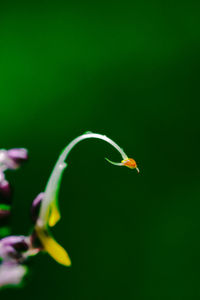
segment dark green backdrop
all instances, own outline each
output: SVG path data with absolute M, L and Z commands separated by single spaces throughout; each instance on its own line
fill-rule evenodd
M 36 195 L 44 189 L 48 177 L 60 151 L 71 139 L 88 130 L 105 134 L 114 139 L 131 157 L 135 158 L 141 170 L 140 174 L 125 168 L 118 168 L 105 163 L 104 156 L 118 161 L 119 157 L 110 146 L 95 140 L 85 141 L 74 150 L 69 158 L 69 166 L 64 175 L 60 197 L 63 218 L 53 231 L 56 238 L 68 251 L 72 259 L 72 267 L 68 269 L 56 264 L 48 255 L 40 255 L 29 261 L 31 272 L 24 289 L 2 290 L 0 299 L 62 299 L 79 300 L 128 299 L 143 300 L 200 299 L 200 180 L 199 105 L 200 29 L 199 16 L 200 4 L 195 1 L 87 1 L 1 1 L 0 8 L 0 109 L 1 147 L 28 147 L 30 155 L 29 163 L 16 173 L 9 173 L 9 179 L 15 186 L 14 213 L 12 222 L 14 234 L 28 234 L 30 225 L 29 214 L 30 204 Z

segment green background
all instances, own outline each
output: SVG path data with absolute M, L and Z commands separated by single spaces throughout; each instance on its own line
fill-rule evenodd
M 69 166 L 64 174 L 60 196 L 60 203 L 63 218 L 53 231 L 56 238 L 68 251 L 72 260 L 72 268 L 66 268 L 59 265 L 47 255 L 38 255 L 29 261 L 30 273 L 23 289 L 1 290 L 1 299 L 68 299 L 72 300 L 133 299 L 139 300 L 190 299 L 200 299 L 200 199 L 199 180 L 200 176 L 199 109 L 200 26 L 199 19 L 200 5 L 198 1 L 88 1 L 12 1 L 1 1 L 0 8 L 0 108 L 1 148 L 24 147 L 29 148 L 30 160 L 21 170 L 6 175 L 15 187 L 12 225 L 14 234 L 28 234 L 31 225 L 29 211 L 32 200 L 45 187 L 47 180 L 61 150 L 74 138 L 87 130 L 105 134 L 118 143 L 128 155 L 136 160 L 141 171 L 139 175 L 133 170 L 112 166 L 104 160 L 106 156 L 117 162 L 120 157 L 111 147 L 102 141 L 94 140 L 85 141 L 74 149 L 68 160 Z

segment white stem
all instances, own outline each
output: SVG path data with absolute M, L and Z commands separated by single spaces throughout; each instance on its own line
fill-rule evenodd
M 45 190 L 44 197 L 42 202 L 39 216 L 38 221 L 38 225 L 43 226 L 47 225 L 50 204 L 54 201 L 54 196 L 56 192 L 59 187 L 59 183 L 61 179 L 62 174 L 66 166 L 67 166 L 65 162 L 70 152 L 76 144 L 83 140 L 90 138 L 95 138 L 103 140 L 107 142 L 113 146 L 121 155 L 123 159 L 127 159 L 127 156 L 123 150 L 116 143 L 106 136 L 104 135 L 92 133 L 86 133 L 74 139 L 63 151 L 57 161 L 48 181 Z

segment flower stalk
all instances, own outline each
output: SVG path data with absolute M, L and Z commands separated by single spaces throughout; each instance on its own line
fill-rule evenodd
M 27 236 L 8 236 L 0 240 L 0 257 L 2 260 L 0 267 L 0 287 L 8 285 L 18 285 L 22 280 L 28 269 L 24 265 L 28 257 L 35 255 L 42 251 L 46 252 L 59 263 L 65 266 L 71 266 L 71 261 L 69 255 L 63 247 L 56 242 L 50 231 L 50 227 L 54 227 L 61 217 L 58 206 L 58 196 L 63 173 L 67 165 L 66 161 L 71 150 L 80 142 L 84 140 L 93 138 L 105 141 L 117 150 L 121 156 L 121 162 L 114 162 L 106 158 L 107 161 L 112 164 L 118 166 L 125 166 L 131 169 L 135 169 L 140 172 L 134 159 L 128 157 L 122 148 L 107 136 L 90 132 L 84 133 L 86 134 L 81 135 L 68 144 L 61 153 L 51 173 L 44 192 L 40 193 L 35 199 L 32 204 L 31 211 L 31 216 L 33 224 L 33 228 L 31 234 Z M 4 172 L 8 169 L 16 169 L 20 166 L 22 162 L 27 160 L 27 150 L 22 148 L 17 149 L 4 150 L 0 150 L 0 194 L 4 196 L 2 200 L 0 197 L 0 219 L 3 221 L 10 216 L 10 203 L 8 199 L 10 195 L 10 187 L 8 182 L 6 181 Z
M 90 132 L 88 132 L 74 139 L 62 152 L 57 161 L 48 181 L 46 186 L 41 204 L 40 212 L 36 224 L 35 229 L 38 236 L 44 248 L 57 262 L 66 266 L 71 266 L 71 261 L 67 253 L 52 237 L 50 233 L 49 226 L 51 227 L 55 226 L 60 219 L 61 218 L 58 206 L 58 195 L 60 187 L 62 177 L 64 169 L 67 167 L 66 160 L 69 154 L 74 147 L 80 142 L 86 139 L 94 138 L 102 140 L 108 143 L 116 149 L 120 154 L 122 158 L 121 163 L 117 163 L 110 161 L 108 158 L 107 161 L 115 165 L 120 166 L 126 166 L 132 169 L 135 168 L 138 170 L 136 163 L 133 159 L 129 159 L 123 149 L 118 146 L 114 141 L 107 137 L 107 136 Z

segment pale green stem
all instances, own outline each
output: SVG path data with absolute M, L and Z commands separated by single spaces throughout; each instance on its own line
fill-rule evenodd
M 37 224 L 39 226 L 46 226 L 48 222 L 48 218 L 49 210 L 51 204 L 54 200 L 54 197 L 58 191 L 63 171 L 67 165 L 65 162 L 70 152 L 74 147 L 76 144 L 83 140 L 90 138 L 95 138 L 103 140 L 107 142 L 113 146 L 121 155 L 123 160 L 128 158 L 124 151 L 113 141 L 111 139 L 104 135 L 89 132 L 89 133 L 84 134 L 74 139 L 63 151 L 57 161 L 48 181 L 45 189 L 44 198 L 42 202 L 39 216 Z M 112 162 L 108 160 L 109 162 L 114 163 Z M 121 165 L 121 163 L 118 164 Z

